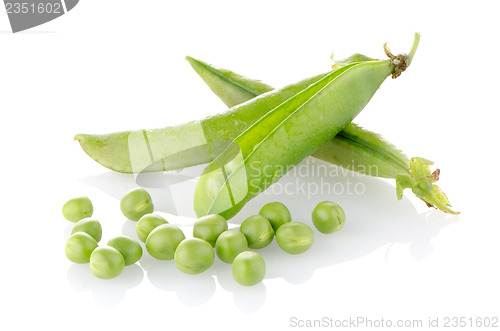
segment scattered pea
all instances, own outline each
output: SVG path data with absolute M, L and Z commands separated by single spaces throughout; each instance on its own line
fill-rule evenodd
M 124 236 L 118 236 L 108 241 L 107 245 L 117 250 L 123 255 L 124 261 L 125 266 L 131 265 L 137 262 L 142 256 L 143 252 L 141 247 L 139 243 L 131 238 Z
M 151 232 L 153 230 L 160 225 L 167 224 L 169 223 L 162 217 L 158 215 L 154 214 L 146 214 L 140 218 L 136 225 L 136 232 L 138 237 L 141 241 L 145 243 L 148 236 Z
M 312 220 L 314 225 L 319 232 L 326 234 L 328 234 L 339 231 L 345 224 L 345 214 L 342 208 L 337 204 L 333 202 L 329 201 L 323 201 L 318 204 L 314 209 L 312 213 Z
M 219 235 L 228 229 L 228 225 L 226 219 L 218 214 L 213 214 L 202 217 L 195 222 L 193 229 L 193 237 L 199 238 L 204 240 L 211 244 L 213 248 Z
M 274 235 L 274 231 L 270 223 L 267 219 L 260 215 L 255 215 L 249 217 L 243 221 L 240 227 L 240 231 L 244 234 L 247 240 L 249 248 L 255 249 L 259 249 L 268 246 L 272 242 Z
M 181 271 L 188 274 L 198 274 L 208 269 L 213 263 L 215 254 L 212 246 L 205 240 L 197 238 L 191 238 L 183 241 L 179 244 L 175 252 L 175 256 L 174 258 L 176 266 Z
M 264 279 L 266 271 L 266 267 L 264 259 L 257 253 L 252 251 L 245 251 L 236 256 L 232 265 L 232 274 L 235 281 L 242 285 L 247 286 L 251 286 L 255 285 L 259 283 Z
M 130 190 L 126 192 L 123 196 L 121 200 L 120 205 L 121 210 L 125 217 L 133 221 L 137 221 L 146 214 L 152 213 L 154 209 L 153 203 L 151 198 L 149 194 L 145 189 L 137 187 Z
M 288 209 L 285 205 L 280 202 L 270 202 L 263 206 L 260 211 L 259 214 L 268 220 L 271 224 L 273 228 L 274 232 L 276 232 L 280 226 L 286 223 L 291 222 L 291 215 Z
M 85 218 L 91 217 L 93 213 L 93 207 L 92 203 L 88 197 L 78 197 L 68 201 L 63 205 L 62 212 L 63 216 L 68 220 L 72 222 L 77 222 Z
M 94 219 L 87 218 L 81 220 L 76 223 L 72 230 L 71 234 L 73 234 L 77 232 L 83 232 L 88 234 L 91 236 L 98 242 L 101 240 L 102 236 L 102 229 L 101 225 L 99 221 Z
M 276 239 L 279 247 L 284 251 L 290 254 L 299 254 L 303 253 L 309 249 L 312 245 L 314 240 L 314 235 L 312 229 L 307 225 L 303 223 L 295 222 L 291 222 L 281 226 L 278 230 L 276 234 Z
M 116 277 L 121 274 L 124 268 L 125 264 L 124 258 L 119 251 L 112 247 L 97 247 L 92 253 L 90 257 L 90 269 L 93 274 L 98 278 L 105 279 L 110 279 Z
M 149 235 L 146 240 L 146 248 L 149 254 L 153 257 L 162 260 L 170 260 L 174 258 L 174 254 L 179 245 L 185 238 L 184 233 L 176 226 L 172 224 L 164 224 L 155 228 Z
M 242 232 L 232 229 L 234 230 L 228 230 L 222 233 L 218 238 L 215 245 L 215 251 L 220 260 L 226 263 L 232 263 L 236 256 L 242 252 L 248 250 L 248 245 L 247 240 L 245 236 Z
M 67 241 L 65 247 L 65 254 L 69 260 L 75 263 L 88 263 L 90 259 L 91 254 L 98 246 L 97 242 L 93 237 L 86 233 L 82 232 L 75 232 Z

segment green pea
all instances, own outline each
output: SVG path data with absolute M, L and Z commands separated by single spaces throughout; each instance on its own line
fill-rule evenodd
M 82 232 L 75 232 L 67 241 L 65 247 L 65 254 L 69 260 L 75 263 L 88 263 L 90 259 L 91 254 L 98 246 L 97 242 L 93 237 L 86 233 Z
M 213 248 L 207 241 L 197 238 L 185 239 L 180 243 L 175 252 L 175 256 L 174 258 L 177 268 L 181 271 L 188 274 L 198 274 L 208 269 L 213 264 L 215 255 Z
M 251 286 L 255 285 L 259 283 L 264 279 L 266 271 L 266 267 L 264 259 L 257 253 L 252 251 L 245 251 L 236 256 L 232 265 L 232 274 L 235 281 L 242 285 L 247 286 Z
M 176 226 L 172 224 L 164 224 L 155 228 L 149 235 L 146 240 L 146 248 L 149 254 L 153 257 L 157 259 L 164 260 L 170 260 L 174 258 L 174 254 L 178 246 L 185 238 L 184 233 Z
M 121 200 L 120 205 L 121 210 L 125 217 L 133 221 L 137 221 L 146 214 L 152 213 L 154 209 L 153 203 L 151 198 L 149 194 L 145 189 L 137 187 L 126 192 L 123 196 Z
M 102 229 L 101 225 L 99 221 L 94 219 L 87 218 L 81 220 L 76 223 L 72 230 L 71 234 L 73 234 L 77 232 L 83 232 L 88 234 L 91 236 L 98 242 L 101 240 L 102 236 Z
M 244 234 L 237 230 L 227 230 L 220 235 L 217 240 L 215 246 L 215 251 L 220 260 L 226 263 L 232 263 L 236 256 L 242 252 L 248 250 L 248 245 L 247 240 Z
M 109 279 L 114 278 L 121 274 L 124 268 L 125 264 L 124 258 L 119 251 L 112 247 L 97 247 L 92 253 L 90 257 L 90 269 L 93 274 L 98 278 L 103 279 Z
M 303 223 L 295 222 L 291 222 L 281 226 L 278 230 L 276 234 L 276 239 L 279 247 L 284 251 L 290 254 L 299 254 L 303 253 L 309 249 L 312 245 L 314 240 L 314 235 L 312 229 L 307 225 Z
M 202 217 L 195 222 L 193 229 L 193 237 L 199 238 L 204 240 L 211 244 L 213 248 L 219 235 L 228 229 L 228 225 L 226 219 L 218 214 L 213 214 Z
M 70 200 L 66 202 L 63 206 L 62 211 L 63 216 L 68 220 L 72 222 L 77 222 L 85 218 L 91 217 L 93 213 L 93 205 L 88 197 L 79 197 Z
M 345 214 L 342 208 L 337 204 L 333 202 L 329 201 L 323 201 L 318 204 L 314 209 L 312 213 L 312 220 L 314 225 L 319 232 L 326 234 L 328 234 L 339 231 L 345 224 Z
M 280 202 L 270 202 L 263 206 L 260 211 L 259 214 L 268 220 L 271 224 L 273 228 L 274 232 L 276 232 L 280 226 L 286 223 L 291 222 L 291 215 L 288 209 L 285 205 Z
M 124 236 L 118 236 L 108 241 L 107 245 L 114 248 L 119 251 L 122 255 L 124 259 L 125 266 L 131 265 L 137 262 L 142 256 L 143 252 L 141 247 L 139 243 L 131 238 Z
M 250 216 L 250 217 L 243 221 L 240 227 L 240 231 L 244 234 L 247 240 L 249 248 L 255 249 L 259 249 L 268 246 L 272 242 L 274 235 L 274 231 L 270 223 L 267 219 L 262 216 L 258 215 Z
M 146 242 L 146 240 L 151 231 L 155 229 L 158 225 L 168 224 L 168 222 L 162 217 L 158 215 L 154 214 L 146 214 L 140 218 L 136 225 L 136 230 L 138 238 L 143 242 Z

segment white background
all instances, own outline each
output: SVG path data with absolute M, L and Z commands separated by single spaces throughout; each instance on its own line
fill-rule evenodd
M 9 330 L 47 329 L 54 330 L 170 330 L 202 328 L 231 330 L 290 329 L 290 318 L 317 319 L 324 317 L 342 320 L 360 316 L 375 320 L 422 319 L 427 326 L 428 318 L 463 317 L 500 317 L 498 185 L 498 117 L 499 71 L 497 63 L 500 27 L 495 1 L 459 2 L 350 1 L 176 1 L 82 0 L 71 12 L 49 23 L 19 34 L 11 34 L 6 14 L 0 14 L 1 190 L 1 248 L 0 317 Z M 134 223 L 125 219 L 119 210 L 119 196 L 137 184 L 133 176 L 112 173 L 87 157 L 72 137 L 78 133 L 99 133 L 173 125 L 223 111 L 225 107 L 206 87 L 183 58 L 189 55 L 264 81 L 277 87 L 328 70 L 332 49 L 337 59 L 358 52 L 383 59 L 382 45 L 387 41 L 394 53 L 409 52 L 414 31 L 422 32 L 421 43 L 411 67 L 397 80 L 388 79 L 355 122 L 382 134 L 410 155 L 433 159 L 442 172 L 440 185 L 461 215 L 454 217 L 427 208 L 408 191 L 402 201 L 396 201 L 394 182 L 366 177 L 353 178 L 367 189 L 363 195 L 264 195 L 255 199 L 232 221 L 235 225 L 269 201 L 281 200 L 290 208 L 294 219 L 311 224 L 310 213 L 316 202 L 329 199 L 340 203 L 348 214 L 344 230 L 329 236 L 316 233 L 316 244 L 304 255 L 290 256 L 279 250 L 275 242 L 261 251 L 269 270 L 262 284 L 246 289 L 232 281 L 229 266 L 217 261 L 210 270 L 198 276 L 182 275 L 171 262 L 159 262 L 147 256 L 112 281 L 95 280 L 86 265 L 74 265 L 64 256 L 64 245 L 73 225 L 61 216 L 62 203 L 75 196 L 86 195 L 94 201 L 95 216 L 103 223 L 103 243 L 121 233 L 134 236 Z M 148 178 L 160 184 L 150 190 L 159 212 L 171 212 L 165 181 L 180 182 L 182 173 Z M 172 193 L 182 216 L 169 219 L 188 230 L 191 223 L 192 186 Z M 311 180 L 286 176 L 282 182 Z M 341 177 L 330 181 L 346 181 Z

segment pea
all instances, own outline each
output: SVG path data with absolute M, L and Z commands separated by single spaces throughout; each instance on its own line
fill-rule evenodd
M 92 253 L 90 257 L 90 269 L 93 274 L 98 278 L 103 279 L 110 279 L 116 277 L 121 274 L 124 268 L 125 264 L 124 258 L 119 251 L 112 247 L 97 247 Z
M 345 214 L 342 208 L 337 204 L 333 202 L 329 201 L 323 201 L 318 204 L 314 209 L 312 213 L 312 220 L 314 225 L 319 232 L 326 234 L 328 234 L 339 231 L 345 224 Z
M 63 216 L 68 220 L 72 222 L 77 222 L 85 218 L 91 217 L 93 213 L 93 205 L 88 197 L 78 197 L 68 201 L 63 205 L 62 212 Z
M 244 234 L 237 230 L 227 230 L 220 235 L 217 240 L 215 246 L 215 251 L 220 260 L 226 263 L 232 263 L 236 256 L 242 252 L 248 250 L 248 245 L 247 240 Z
M 94 219 L 87 218 L 81 220 L 76 223 L 72 230 L 71 234 L 73 234 L 77 232 L 83 232 L 88 234 L 91 236 L 98 242 L 101 240 L 102 236 L 102 229 L 101 225 L 99 221 Z
M 286 223 L 291 222 L 291 215 L 288 209 L 285 205 L 280 202 L 270 202 L 263 206 L 260 211 L 259 214 L 268 220 L 271 224 L 273 228 L 274 232 L 276 232 L 280 226 Z
M 162 217 L 158 215 L 154 214 L 146 214 L 140 218 L 136 225 L 136 232 L 138 237 L 142 242 L 146 242 L 146 240 L 151 231 L 155 229 L 158 225 L 168 224 L 168 222 Z
M 314 240 L 314 236 L 313 232 L 309 226 L 303 223 L 295 222 L 291 222 L 281 226 L 278 230 L 276 234 L 276 239 L 279 247 L 286 252 L 290 254 L 299 254 L 303 253 L 309 249 L 312 245 Z
M 150 255 L 156 259 L 165 260 L 170 260 L 174 258 L 174 254 L 178 246 L 185 238 L 184 233 L 176 226 L 172 224 L 164 224 L 155 228 L 149 235 L 146 240 L 146 248 Z
M 175 252 L 174 260 L 178 269 L 183 272 L 189 274 L 198 274 L 208 269 L 213 264 L 215 255 L 212 246 L 205 240 L 197 238 L 185 239 L 180 243 Z
M 262 216 L 258 215 L 250 216 L 250 217 L 243 221 L 240 227 L 240 231 L 244 234 L 247 240 L 249 248 L 255 249 L 259 249 L 268 246 L 272 242 L 274 235 L 274 231 L 270 223 L 267 219 Z
M 90 259 L 91 254 L 98 246 L 97 242 L 93 237 L 86 233 L 82 232 L 75 232 L 67 241 L 65 247 L 65 254 L 69 260 L 75 263 L 88 263 Z
M 226 219 L 218 214 L 213 214 L 202 217 L 195 222 L 193 229 L 193 237 L 199 238 L 204 240 L 211 244 L 213 248 L 219 235 L 228 229 L 228 225 Z
M 266 271 L 266 267 L 264 259 L 257 253 L 252 251 L 245 251 L 236 256 L 232 265 L 232 274 L 235 281 L 242 285 L 247 286 L 252 286 L 257 284 L 263 280 L 265 276 Z
M 137 221 L 146 214 L 152 213 L 154 209 L 153 203 L 151 198 L 149 194 L 145 189 L 137 187 L 126 192 L 123 196 L 121 200 L 120 205 L 121 210 L 125 217 L 133 221 Z
M 107 245 L 114 248 L 120 252 L 124 258 L 124 262 L 125 266 L 131 265 L 137 262 L 142 256 L 143 252 L 141 247 L 139 243 L 131 238 L 124 236 L 118 236 L 108 241 Z

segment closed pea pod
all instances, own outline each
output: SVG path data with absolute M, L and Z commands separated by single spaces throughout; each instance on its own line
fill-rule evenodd
M 354 123 L 350 123 L 333 138 L 325 143 L 315 152 L 311 156 L 347 169 L 371 176 L 396 179 L 398 189 L 397 198 L 401 199 L 403 190 L 407 187 L 430 207 L 435 207 L 445 212 L 456 214 L 458 213 L 450 209 L 450 203 L 444 194 L 435 183 L 439 177 L 437 172 L 431 173 L 428 169 L 422 172 L 418 170 L 432 164 L 429 160 L 418 158 L 410 159 L 399 149 L 379 135 L 368 130 L 360 127 Z M 273 90 L 271 86 L 264 84 L 258 80 L 254 80 L 235 73 L 227 69 L 222 69 L 208 64 L 202 61 L 187 57 L 187 59 L 195 70 L 217 96 L 229 107 L 235 106 L 242 100 L 247 101 L 257 96 Z M 354 63 L 376 60 L 360 54 L 356 54 L 344 60 L 335 61 L 335 68 Z M 427 185 L 423 190 L 417 183 L 421 181 L 431 181 L 432 185 Z M 316 80 L 322 77 L 317 75 Z
M 219 214 L 230 220 L 248 201 L 266 189 L 280 178 L 290 169 L 315 151 L 339 132 L 362 110 L 388 75 L 396 76 L 407 67 L 417 48 L 419 38 L 416 34 L 411 52 L 407 57 L 400 55 L 397 62 L 393 58 L 382 61 L 370 61 L 351 64 L 333 71 L 293 96 L 266 114 L 236 138 L 230 146 L 208 166 L 200 178 L 195 191 L 194 208 L 198 217 L 213 213 Z

